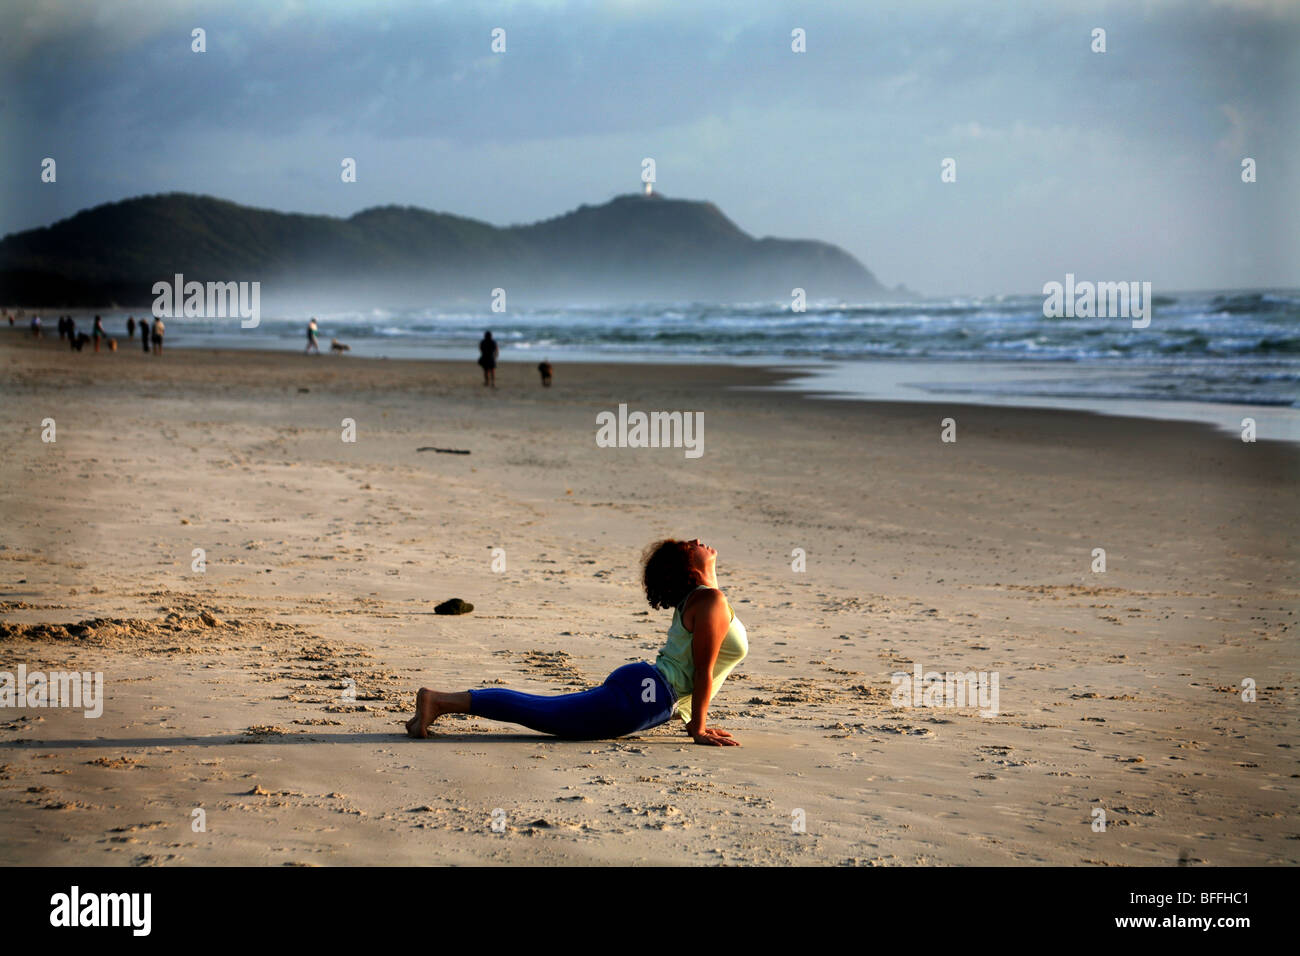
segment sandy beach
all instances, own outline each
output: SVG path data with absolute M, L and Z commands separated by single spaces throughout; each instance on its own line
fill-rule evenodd
M 832 401 L 758 388 L 782 380 L 779 369 L 558 363 L 554 388 L 542 389 L 532 365 L 502 363 L 492 392 L 474 364 L 229 351 L 79 353 L 1 329 L 0 670 L 103 672 L 103 716 L 63 707 L 0 710 L 0 863 L 101 865 L 351 864 L 1162 865 L 1272 865 L 1300 863 L 1296 786 L 1297 445 L 1236 440 L 1207 426 L 1044 410 Z M 638 579 L 641 548 L 662 536 L 701 537 L 718 548 L 719 581 L 749 632 L 750 651 L 709 710 L 741 748 L 696 747 L 676 722 L 621 740 L 572 743 L 467 715 L 440 718 L 429 741 L 403 736 L 416 689 L 501 686 L 547 694 L 586 689 L 626 662 L 654 659 L 672 615 L 647 608 Z M 618 409 L 703 411 L 703 450 L 596 447 L 596 415 Z M 924 670 L 997 672 L 999 712 L 892 705 L 891 673 Z M 455 596 L 475 605 L 468 616 L 435 616 L 433 606 Z M 956 442 L 941 441 L 943 418 L 955 419 Z

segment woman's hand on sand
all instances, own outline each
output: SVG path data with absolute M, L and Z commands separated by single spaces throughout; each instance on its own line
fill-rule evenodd
M 688 727 L 688 731 L 696 744 L 718 746 L 740 746 L 739 742 L 733 738 L 730 733 L 715 727 L 703 728 L 698 731 Z

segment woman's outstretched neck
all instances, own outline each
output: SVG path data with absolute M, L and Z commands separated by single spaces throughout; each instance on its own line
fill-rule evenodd
M 704 586 L 716 589 L 720 589 L 715 573 L 711 572 L 706 575 L 702 574 L 698 575 L 694 578 L 694 587 Z

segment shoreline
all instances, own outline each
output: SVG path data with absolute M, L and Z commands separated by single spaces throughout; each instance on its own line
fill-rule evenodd
M 936 371 L 950 369 L 975 372 L 994 363 L 908 362 L 886 359 L 867 361 L 825 361 L 748 357 L 720 363 L 707 356 L 693 356 L 680 360 L 671 357 L 602 357 L 598 360 L 561 361 L 557 367 L 580 375 L 619 369 L 651 368 L 696 373 L 709 371 L 736 388 L 792 395 L 819 402 L 911 407 L 932 413 L 955 409 L 970 410 L 983 415 L 1001 412 L 1010 416 L 1033 412 L 1103 417 L 1150 424 L 1201 426 L 1221 438 L 1241 439 L 1240 418 L 1233 419 L 1234 413 L 1247 412 L 1260 423 L 1256 441 L 1300 445 L 1300 410 L 1285 407 L 1232 405 L 1227 403 L 1139 402 L 1122 400 L 1095 403 L 1058 399 L 1022 404 L 989 396 L 964 395 L 948 400 L 936 395 L 872 395 L 843 390 L 842 367 L 899 367 L 923 365 Z M 225 363 L 248 357 L 251 361 L 281 364 L 292 359 L 428 369 L 451 375 L 464 368 L 482 375 L 473 358 L 440 358 L 330 354 L 326 345 L 319 356 L 307 356 L 302 350 L 169 345 L 164 356 L 207 356 Z M 48 350 L 48 343 L 38 346 L 28 330 L 15 327 L 0 342 L 0 346 Z M 535 384 L 534 357 L 514 358 L 502 356 L 497 364 L 526 370 L 522 377 L 530 385 Z M 1004 368 L 1030 373 L 1040 367 L 1027 363 L 1007 363 Z M 119 353 L 145 360 L 141 349 L 124 348 L 119 340 Z M 56 348 L 72 358 L 93 360 L 94 356 Z M 1191 411 L 1177 411 L 1169 406 L 1194 407 Z M 1052 371 L 1055 365 L 1041 366 Z

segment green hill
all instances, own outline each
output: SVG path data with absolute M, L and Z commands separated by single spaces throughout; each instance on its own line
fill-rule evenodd
M 347 219 L 255 209 L 212 197 L 175 193 L 129 199 L 87 210 L 47 227 L 14 234 L 0 240 L 0 301 L 36 307 L 143 306 L 152 301 L 152 283 L 180 274 L 197 281 L 261 281 L 264 295 L 310 292 L 380 305 L 487 298 L 492 288 L 505 288 L 512 302 L 789 299 L 793 287 L 804 287 L 809 297 L 867 298 L 885 291 L 866 267 L 839 248 L 822 242 L 750 237 L 711 203 L 629 195 L 534 224 L 501 228 L 466 218 L 410 207 L 387 206 L 364 210 Z

